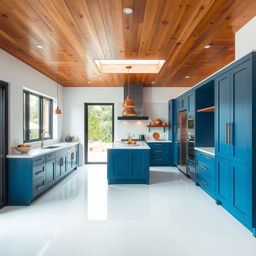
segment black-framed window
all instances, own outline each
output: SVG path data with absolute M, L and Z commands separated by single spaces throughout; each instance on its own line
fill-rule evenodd
M 49 132 L 45 135 L 45 139 L 51 139 L 53 130 L 53 100 L 44 96 L 40 95 L 25 90 L 23 91 L 24 109 L 24 118 L 23 141 L 28 142 L 39 141 L 43 131 Z

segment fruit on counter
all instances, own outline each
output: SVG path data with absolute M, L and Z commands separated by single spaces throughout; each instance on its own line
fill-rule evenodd
M 16 147 L 31 147 L 31 145 L 20 144 Z
M 158 119 L 155 120 L 155 125 L 158 126 L 160 126 L 162 124 L 162 120 Z
M 131 140 L 131 144 L 132 144 L 136 145 L 137 143 L 137 142 L 133 140 L 132 142 Z

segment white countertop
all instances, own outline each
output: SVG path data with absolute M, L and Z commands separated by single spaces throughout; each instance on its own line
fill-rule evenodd
M 148 143 L 172 143 L 172 141 L 170 140 L 147 140 Z
M 136 142 L 138 143 L 137 145 L 127 144 L 120 142 L 113 142 L 110 147 L 107 148 L 109 149 L 144 149 L 148 150 L 151 148 L 146 144 L 148 143 L 141 141 Z
M 215 156 L 215 148 L 213 147 L 195 147 L 195 150 L 201 151 L 201 152 Z
M 51 146 L 59 146 L 58 148 L 50 149 L 46 149 L 38 147 L 39 148 L 33 148 L 27 153 L 19 153 L 19 152 L 12 154 L 7 155 L 7 158 L 33 158 L 42 155 L 57 151 L 79 144 L 79 142 L 73 142 L 67 143 L 63 142 L 65 143 L 59 143 L 51 145 L 47 145 L 46 147 Z

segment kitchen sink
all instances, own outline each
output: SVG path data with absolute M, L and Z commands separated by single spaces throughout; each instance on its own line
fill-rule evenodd
M 53 149 L 61 147 L 59 146 L 49 146 L 42 148 L 43 149 Z

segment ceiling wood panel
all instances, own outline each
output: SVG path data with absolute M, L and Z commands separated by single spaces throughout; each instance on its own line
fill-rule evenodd
M 166 63 L 159 74 L 131 74 L 131 83 L 142 82 L 146 86 L 192 86 L 234 60 L 234 33 L 256 15 L 256 1 L 244 0 L 123 0 L 0 0 L 0 47 L 49 77 L 59 82 L 62 86 L 122 86 L 127 80 L 127 74 L 104 74 L 100 73 L 93 59 L 166 59 Z M 121 12 L 124 7 L 132 7 L 134 11 L 133 15 L 126 15 Z M 203 49 L 206 44 L 212 44 L 211 49 Z M 42 45 L 44 49 L 38 49 L 36 45 Z

